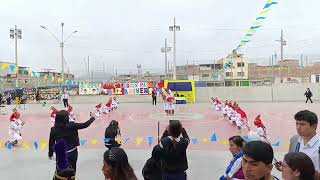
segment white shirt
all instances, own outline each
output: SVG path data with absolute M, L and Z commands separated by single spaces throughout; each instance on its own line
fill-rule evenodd
M 320 169 L 319 149 L 320 145 L 320 137 L 317 133 L 313 138 L 309 140 L 309 141 L 305 146 L 304 143 L 303 138 L 300 136 L 298 139 L 298 141 L 300 144 L 299 152 L 303 152 L 304 153 L 310 157 L 314 165 L 316 170 L 319 171 Z
M 69 99 L 69 97 L 68 93 L 64 93 L 63 95 L 63 99 Z

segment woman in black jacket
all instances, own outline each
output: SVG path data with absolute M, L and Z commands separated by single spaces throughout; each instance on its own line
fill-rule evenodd
M 119 127 L 119 123 L 117 121 L 113 120 L 112 120 L 107 128 L 106 127 L 105 134 L 105 146 L 109 149 L 111 149 L 113 147 L 119 147 L 122 145 L 115 140 L 115 139 L 117 136 L 121 136 L 120 128 Z
M 188 136 L 180 121 L 174 120 L 170 122 L 168 129 L 164 133 L 162 137 L 160 142 L 160 146 L 162 150 L 160 154 L 162 174 L 163 180 L 186 180 L 187 175 L 185 171 L 188 169 L 188 165 L 186 151 L 190 141 Z
M 78 130 L 81 129 L 87 128 L 95 119 L 92 114 L 91 112 L 90 114 L 91 118 L 87 121 L 83 123 L 81 123 L 69 122 L 69 115 L 67 111 L 63 110 L 61 110 L 56 114 L 54 126 L 51 128 L 49 142 L 49 150 L 48 155 L 51 160 L 53 156 L 53 149 L 54 145 L 59 139 L 63 139 L 66 143 L 67 147 L 68 159 L 69 163 L 74 170 L 76 170 L 76 166 L 78 155 L 77 146 L 79 146 L 79 139 Z

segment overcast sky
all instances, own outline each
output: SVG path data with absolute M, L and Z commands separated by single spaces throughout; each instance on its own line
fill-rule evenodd
M 36 69 L 49 68 L 60 70 L 61 66 L 59 44 L 39 25 L 44 25 L 60 38 L 61 34 L 61 22 L 65 23 L 65 37 L 75 30 L 80 31 L 69 39 L 65 46 L 65 57 L 71 72 L 78 74 L 85 72 L 84 57 L 91 56 L 91 67 L 98 71 L 102 71 L 102 64 L 105 63 L 106 71 L 112 73 L 116 67 L 119 71 L 135 72 L 136 64 L 142 64 L 142 68 L 157 71 L 164 70 L 164 55 L 160 53 L 160 49 L 164 44 L 164 39 L 168 38 L 168 45 L 172 47 L 173 33 L 168 31 L 168 26 L 173 24 L 173 17 L 176 17 L 177 24 L 181 26 L 181 31 L 177 33 L 177 64 L 183 64 L 187 62 L 208 63 L 226 56 L 238 45 L 241 39 L 264 6 L 267 0 L 116 0 L 0 0 L 0 61 L 7 61 L 14 62 L 14 41 L 9 38 L 9 29 L 16 25 L 22 29 L 23 39 L 19 41 L 19 64 Z M 274 41 L 280 38 L 280 28 L 284 29 L 285 39 L 289 43 L 285 48 L 285 57 L 295 57 L 299 59 L 301 52 L 316 60 L 320 49 L 320 21 L 319 0 L 273 0 L 280 3 L 272 7 L 263 25 L 257 32 L 252 41 L 245 46 L 240 52 L 245 54 L 253 62 L 268 63 L 268 57 L 275 51 L 279 52 L 279 43 Z M 172 59 L 171 53 L 168 59 Z

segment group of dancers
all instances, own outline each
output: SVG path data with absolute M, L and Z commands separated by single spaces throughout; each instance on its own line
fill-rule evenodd
M 6 143 L 6 145 L 10 144 L 13 146 L 21 145 L 20 144 L 22 140 L 22 134 L 21 132 L 23 127 L 26 123 L 25 121 L 21 120 L 21 113 L 16 109 L 18 108 L 14 108 L 9 120 L 10 120 L 9 129 L 9 138 L 10 138 Z M 101 103 L 95 106 L 92 110 L 92 112 L 96 112 L 95 116 L 100 116 L 102 113 L 107 114 L 114 110 L 118 109 L 118 104 L 116 100 L 116 97 L 110 97 L 108 101 L 103 108 L 102 103 Z M 56 107 L 52 106 L 51 108 L 50 119 L 51 126 L 54 126 L 55 122 L 55 119 L 56 115 L 59 111 Z M 65 110 L 68 112 L 69 116 L 69 121 L 75 121 L 76 117 L 72 106 L 69 104 Z
M 112 112 L 110 111 L 116 110 L 118 108 L 118 104 L 116 100 L 116 97 L 110 97 L 108 101 L 105 105 L 104 107 L 102 103 L 100 103 L 93 108 L 92 111 L 92 112 L 96 112 L 95 116 L 99 116 L 103 114 L 108 114 Z
M 267 139 L 269 139 L 266 128 L 262 120 L 261 119 L 261 115 L 257 115 L 254 121 L 254 124 L 256 128 L 256 131 L 254 131 L 250 128 L 249 123 L 246 112 L 235 102 L 227 101 L 227 99 L 223 105 L 220 100 L 217 98 L 211 98 L 212 102 L 212 110 L 221 112 L 224 117 L 230 121 L 233 125 L 237 127 L 237 131 L 240 131 L 240 134 L 247 137 L 252 138 L 259 140 L 270 141 Z M 244 130 L 247 129 L 248 131 L 248 135 L 245 135 Z

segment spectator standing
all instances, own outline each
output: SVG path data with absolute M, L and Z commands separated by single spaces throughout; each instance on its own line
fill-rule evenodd
M 306 98 L 306 103 L 307 103 L 309 99 L 312 104 L 313 102 L 311 99 L 311 98 L 313 95 L 310 89 L 308 87 L 307 90 L 304 95 L 305 95 L 307 99 Z
M 70 105 L 68 104 L 69 96 L 68 91 L 66 90 L 62 96 L 64 107 L 66 108 Z
M 107 128 L 106 127 L 105 134 L 105 146 L 109 149 L 113 148 L 114 147 L 119 147 L 122 145 L 118 142 L 117 142 L 115 138 L 118 136 L 121 136 L 121 134 L 118 122 L 114 120 L 112 120 Z

